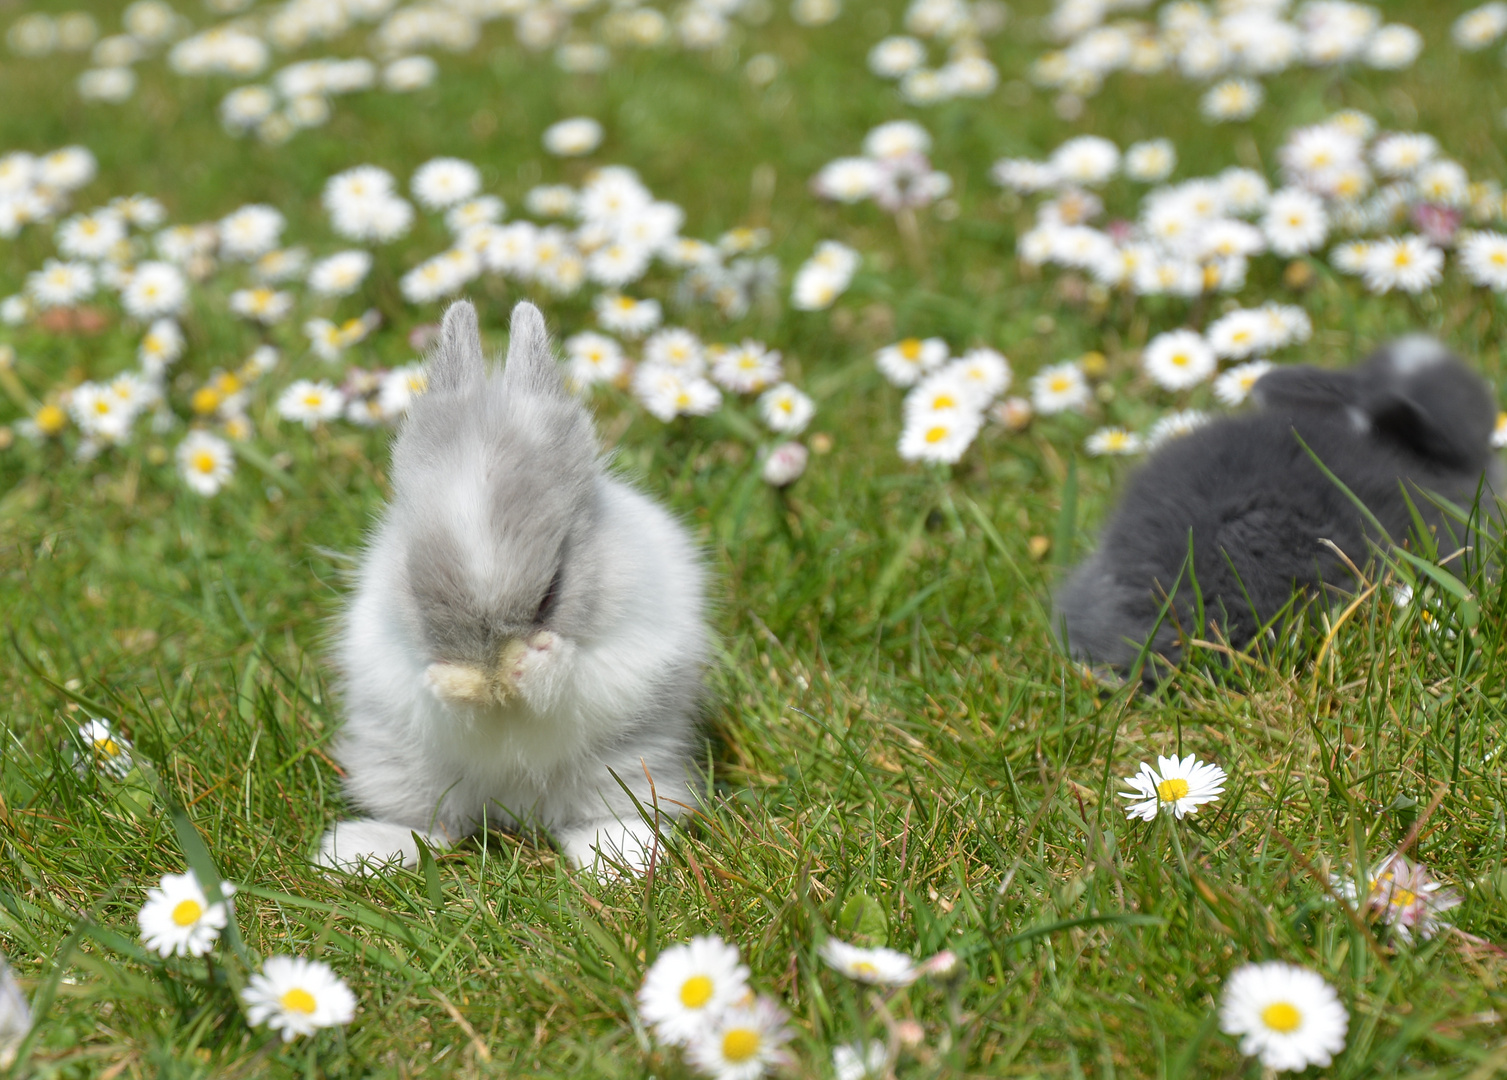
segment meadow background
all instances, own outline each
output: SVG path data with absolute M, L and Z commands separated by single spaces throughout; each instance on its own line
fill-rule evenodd
M 1388 129 L 1428 131 L 1475 178 L 1505 177 L 1500 50 L 1464 53 L 1449 38 L 1460 3 L 1384 4 L 1385 15 L 1420 29 L 1427 47 L 1407 71 L 1294 68 L 1266 81 L 1267 102 L 1249 123 L 1212 126 L 1199 115 L 1200 86 L 1174 74 L 1114 76 L 1075 112 L 1026 76 L 1042 51 L 1045 3 L 1015 2 L 1007 29 L 982 40 L 1002 85 L 984 98 L 912 107 L 865 66 L 871 45 L 903 27 L 904 3 L 853 0 L 827 25 L 798 24 L 784 0 L 756 4 L 718 49 L 616 49 L 600 73 L 568 73 L 495 20 L 422 91 L 341 97 L 327 122 L 274 145 L 225 133 L 216 110 L 237 79 L 173 75 L 159 60 L 139 63 L 136 93 L 119 105 L 80 100 L 81 55 L 0 58 L 0 152 L 86 145 L 100 164 L 76 208 L 139 191 L 162 200 L 173 223 L 212 221 L 256 201 L 287 215 L 286 240 L 335 249 L 318 195 L 329 175 L 369 161 L 400 177 L 439 154 L 471 160 L 512 208 L 536 182 L 580 182 L 594 164 L 625 164 L 686 212 L 685 236 L 763 227 L 784 274 L 779 299 L 730 322 L 707 306 L 673 314 L 709 340 L 769 342 L 816 404 L 806 475 L 783 491 L 760 479 L 759 440 L 736 410 L 661 424 L 620 391 L 594 397 L 615 464 L 694 526 L 712 571 L 720 652 L 711 674 L 704 757 L 712 800 L 645 879 L 610 884 L 571 870 L 542 840 L 488 835 L 409 870 L 359 880 L 319 873 L 307 862 L 325 826 L 346 813 L 326 747 L 339 722 L 326 641 L 353 557 L 386 490 L 388 429 L 334 423 L 308 432 L 254 397 L 252 452 L 218 496 L 199 498 L 174 471 L 171 438 L 148 430 L 86 462 L 63 440 L 26 438 L 21 403 L 0 401 L 0 650 L 0 947 L 44 1013 L 21 1073 L 58 1076 L 690 1076 L 635 1020 L 633 996 L 645 967 L 664 946 L 709 931 L 739 944 L 756 981 L 794 1014 L 793 1075 L 830 1076 L 833 1045 L 886 1034 L 870 991 L 820 964 L 817 946 L 833 931 L 921 956 L 951 947 L 965 972 L 952 992 L 924 983 L 884 999 L 893 1018 L 919 1020 L 925 1039 L 899 1055 L 898 1076 L 1260 1076 L 1214 1023 L 1220 984 L 1241 962 L 1280 958 L 1321 971 L 1351 1011 L 1349 1044 L 1328 1075 L 1485 1078 L 1507 1072 L 1507 964 L 1501 951 L 1448 934 L 1409 947 L 1334 902 L 1328 877 L 1416 836 L 1413 853 L 1466 896 L 1451 921 L 1488 942 L 1507 938 L 1503 586 L 1478 576 L 1479 628 L 1436 633 L 1377 592 L 1334 635 L 1321 664 L 1302 651 L 1223 665 L 1203 653 L 1159 696 L 1103 688 L 1059 655 L 1048 632 L 1051 586 L 1087 548 L 1129 463 L 1083 452 L 1104 412 L 1141 429 L 1175 406 L 1212 399 L 1161 392 L 1137 370 L 1136 353 L 1155 332 L 1212 319 L 1223 301 L 1095 299 L 1081 285 L 1016 259 L 1033 208 L 989 179 L 998 157 L 1043 157 L 1072 134 L 1174 141 L 1178 178 L 1271 163 L 1288 130 L 1355 107 Z M 78 724 L 108 717 L 194 822 L 224 878 L 239 884 L 235 920 L 250 951 L 319 956 L 349 981 L 361 1005 L 351 1026 L 286 1046 L 246 1027 L 212 969 L 186 979 L 137 944 L 135 916 L 147 887 L 187 866 L 166 800 L 75 762 Z M 1097 416 L 1040 417 L 1023 431 L 989 422 L 957 466 L 914 465 L 896 455 L 902 396 L 875 368 L 874 351 L 910 334 L 1003 350 L 1020 385 L 1042 366 L 1101 352 Z M 1308 277 L 1256 260 L 1243 296 L 1302 305 L 1315 335 L 1285 358 L 1340 367 L 1394 334 L 1425 327 L 1500 379 L 1503 302 L 1453 275 L 1420 296 L 1374 296 L 1315 257 Z M 914 247 L 881 209 L 821 202 L 807 187 L 819 168 L 895 118 L 919 119 L 955 186 L 946 210 L 920 212 Z M 104 325 L 0 326 L 30 395 L 132 369 L 142 328 L 103 300 Z M 411 362 L 410 329 L 435 320 L 441 305 L 404 303 L 397 272 L 444 246 L 438 223 L 425 219 L 382 254 L 361 295 L 385 324 L 346 359 L 373 367 Z M 1182 748 L 1230 772 L 1224 797 L 1176 826 L 1127 821 L 1116 793 L 1140 762 Z M 293 322 L 264 334 L 231 317 L 218 285 L 195 293 L 180 372 L 236 366 L 263 336 L 285 347 L 283 372 L 322 373 Z M 529 294 L 562 336 L 593 325 L 589 299 L 541 296 L 492 275 L 470 283 L 489 346 L 502 348 L 510 304 Z M 830 311 L 796 311 L 786 301 L 790 276 L 823 238 L 850 244 L 864 263 Z M 0 241 L 0 295 L 15 294 L 53 248 L 48 224 Z M 547 125 L 576 114 L 601 120 L 606 141 L 585 160 L 557 160 L 540 146 Z M 368 26 L 296 55 L 360 54 Z M 0 24 L 69 5 L 3 3 Z M 200 27 L 223 17 L 181 0 L 181 14 Z M 88 8 L 113 33 L 123 4 Z

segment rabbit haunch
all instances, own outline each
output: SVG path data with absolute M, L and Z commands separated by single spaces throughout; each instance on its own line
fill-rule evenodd
M 487 826 L 544 828 L 576 865 L 591 865 L 597 854 L 634 866 L 644 866 L 655 834 L 634 802 L 662 821 L 695 804 L 691 762 L 709 638 L 703 616 L 703 573 L 693 542 L 669 514 L 603 468 L 590 416 L 561 383 L 541 314 L 527 302 L 515 308 L 506 366 L 489 375 L 472 306 L 462 301 L 446 311 L 438 349 L 429 362 L 429 391 L 414 402 L 393 447 L 393 499 L 369 543 L 337 645 L 346 721 L 334 754 L 346 770 L 345 791 L 370 818 L 338 823 L 323 837 L 321 863 L 344 869 L 399 859 L 412 866 L 418 858 L 413 832 L 440 847 Z
M 1178 629 L 1197 637 L 1211 628 L 1197 626 L 1197 593 L 1207 619 L 1232 646 L 1243 647 L 1299 592 L 1316 597 L 1327 588 L 1348 591 L 1356 584 L 1349 563 L 1362 568 L 1371 559 L 1371 544 L 1384 542 L 1350 498 L 1313 462 L 1315 456 L 1369 509 L 1392 540 L 1402 543 L 1414 530 L 1410 499 L 1444 550 L 1466 531 L 1437 505 L 1437 497 L 1470 509 L 1480 490 L 1482 510 L 1495 515 L 1495 495 L 1507 493 L 1490 441 L 1497 413 L 1491 389 L 1437 341 L 1415 336 L 1389 343 L 1351 371 L 1329 371 L 1307 366 L 1276 369 L 1263 376 L 1253 389 L 1254 411 L 1221 420 L 1165 444 L 1133 476 L 1103 530 L 1098 549 L 1070 575 L 1058 594 L 1053 623 L 1077 658 L 1123 670 L 1133 664 L 1150 638 L 1150 653 L 1176 662 Z M 1170 592 L 1172 607 L 1157 626 Z

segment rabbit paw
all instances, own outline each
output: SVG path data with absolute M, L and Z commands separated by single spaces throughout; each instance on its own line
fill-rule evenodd
M 557 838 L 564 853 L 572 866 L 592 871 L 600 881 L 613 881 L 646 873 L 652 856 L 663 840 L 650 825 L 640 820 L 625 822 L 614 819 L 600 820 L 560 831 Z
M 414 837 L 415 830 L 410 827 L 369 819 L 338 822 L 323 836 L 316 864 L 330 869 L 359 874 L 374 872 L 384 866 L 394 864 L 410 867 L 418 865 L 419 849 Z M 426 844 L 433 849 L 443 849 L 449 845 L 441 838 L 420 832 Z

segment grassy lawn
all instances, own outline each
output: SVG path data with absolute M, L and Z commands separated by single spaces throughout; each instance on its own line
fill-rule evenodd
M 226 306 L 250 271 L 228 261 L 193 287 L 179 319 L 188 345 L 165 381 L 171 428 L 140 420 L 129 441 L 81 458 L 79 431 L 29 438 L 27 415 L 68 388 L 135 369 L 143 328 L 106 289 L 85 305 L 99 320 L 37 315 L 0 330 L 13 352 L 0 411 L 0 945 L 39 1016 L 20 1076 L 694 1076 L 679 1052 L 656 1043 L 636 1015 L 634 992 L 660 950 L 709 932 L 739 946 L 756 986 L 791 1012 L 790 1076 L 831 1076 L 835 1045 L 887 1039 L 896 1076 L 1260 1077 L 1217 1021 L 1221 986 L 1242 963 L 1281 959 L 1321 973 L 1350 1013 L 1347 1043 L 1327 1075 L 1491 1078 L 1507 1069 L 1507 797 L 1499 755 L 1507 738 L 1507 591 L 1499 575 L 1461 570 L 1480 621 L 1447 604 L 1432 624 L 1381 588 L 1302 642 L 1238 657 L 1200 649 L 1161 693 L 1102 687 L 1062 655 L 1051 638 L 1051 587 L 1087 551 L 1131 462 L 1086 454 L 1084 440 L 1103 423 L 1144 431 L 1174 408 L 1221 409 L 1207 383 L 1174 394 L 1146 378 L 1137 356 L 1158 332 L 1213 322 L 1230 297 L 1141 297 L 1016 257 L 1041 197 L 1004 193 L 989 174 L 999 157 L 1043 158 L 1073 134 L 1173 141 L 1178 181 L 1243 164 L 1277 181 L 1277 152 L 1292 129 L 1358 108 L 1387 130 L 1429 132 L 1474 181 L 1505 177 L 1501 48 L 1465 53 L 1449 37 L 1463 4 L 1386 3 L 1384 15 L 1424 34 L 1424 53 L 1405 71 L 1297 66 L 1264 79 L 1266 102 L 1249 122 L 1211 125 L 1198 112 L 1203 87 L 1174 73 L 1110 75 L 1100 92 L 1067 102 L 1030 80 L 1048 5 L 1025 0 L 982 46 L 1002 85 L 983 98 L 911 106 L 865 64 L 874 43 L 905 28 L 899 0 L 854 0 L 828 25 L 800 25 L 784 0 L 753 2 L 716 49 L 613 47 L 603 71 L 574 74 L 516 42 L 510 18 L 486 23 L 474 48 L 433 52 L 441 70 L 429 88 L 332 97 L 330 120 L 276 144 L 225 132 L 217 109 L 241 78 L 176 75 L 154 49 L 124 103 L 84 102 L 74 88 L 88 54 L 0 57 L 0 153 L 87 146 L 99 175 L 71 196 L 76 211 L 139 191 L 162 201 L 170 225 L 218 220 L 248 202 L 274 205 L 287 219 L 281 242 L 320 257 L 356 245 L 334 234 L 319 197 L 330 175 L 369 162 L 399 178 L 441 154 L 471 161 L 514 219 L 537 183 L 583 184 L 594 167 L 621 163 L 686 213 L 681 235 L 713 241 L 732 228 L 766 229 L 780 288 L 736 317 L 677 301 L 678 272 L 657 266 L 629 289 L 708 342 L 766 341 L 816 405 L 806 475 L 782 490 L 760 478 L 768 446 L 751 397 L 663 424 L 618 386 L 591 395 L 612 464 L 693 527 L 710 569 L 718 647 L 707 685 L 704 812 L 673 834 L 648 878 L 606 883 L 569 867 L 542 837 L 486 834 L 408 869 L 349 879 L 310 866 L 322 830 L 349 812 L 328 747 L 342 719 L 328 643 L 362 541 L 387 492 L 389 425 L 299 425 L 278 417 L 282 386 L 415 361 L 411 332 L 437 320 L 443 304 L 404 300 L 402 274 L 450 243 L 439 213 L 421 211 L 352 297 L 323 300 L 295 286 L 296 314 L 269 327 L 236 318 Z M 1427 292 L 1375 294 L 1313 257 L 1254 256 L 1238 304 L 1300 304 L 1315 332 L 1274 360 L 1344 366 L 1397 333 L 1423 328 L 1453 346 L 1491 381 L 1503 377 L 1504 301 L 1451 268 Z M 876 370 L 875 350 L 909 336 L 1002 350 L 1021 394 L 1039 368 L 1092 353 L 1093 401 L 1017 430 L 990 420 L 957 465 L 915 464 L 897 455 L 904 395 Z M 911 220 L 815 197 L 809 179 L 881 122 L 920 121 L 952 193 Z M 351 985 L 360 1006 L 351 1024 L 286 1044 L 244 1021 L 233 988 L 273 953 L 321 958 Z M 235 927 L 207 959 L 158 958 L 141 944 L 135 920 L 148 888 L 199 858 L 193 834 L 236 893 Z M 197 390 L 262 344 L 280 348 L 280 365 L 250 388 L 234 477 L 210 499 L 189 490 L 173 463 Z M 1445 917 L 1458 929 L 1411 942 L 1336 900 L 1331 878 L 1377 862 L 1403 842 L 1465 901 Z M 1126 819 L 1122 777 L 1174 751 L 1217 762 L 1229 775 L 1221 799 L 1182 821 Z M 961 974 L 888 992 L 847 980 L 817 956 L 829 933 L 922 957 L 952 949 Z M 564 297 L 489 273 L 467 283 L 489 348 L 502 349 L 512 302 L 538 299 L 558 338 L 595 327 L 591 287 Z M 789 302 L 791 276 L 826 238 L 863 256 L 851 285 L 829 310 L 801 311 Z M 57 253 L 52 222 L 0 240 L 0 298 Z M 142 764 L 123 779 L 75 759 L 79 725 L 108 718 Z M 351 319 L 370 308 L 383 323 L 334 365 L 310 354 L 305 318 Z M 606 141 L 586 158 L 552 158 L 540 145 L 550 123 L 581 114 L 601 121 Z M 272 59 L 370 55 L 370 24 Z M 1145 186 L 1117 177 L 1100 191 L 1110 217 L 1133 218 Z M 608 4 L 575 15 L 577 37 L 596 41 Z M 0 4 L 0 27 L 59 4 Z M 103 33 L 117 33 L 124 4 L 91 6 Z M 199 29 L 226 18 L 183 0 L 181 13 Z

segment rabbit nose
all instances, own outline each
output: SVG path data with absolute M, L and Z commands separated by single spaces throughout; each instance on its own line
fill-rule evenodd
M 506 705 L 517 695 L 517 683 L 520 673 L 519 662 L 528 650 L 527 641 L 512 637 L 501 645 L 489 669 L 464 664 L 434 662 L 426 670 L 426 683 L 437 697 L 446 704 L 475 706 Z

